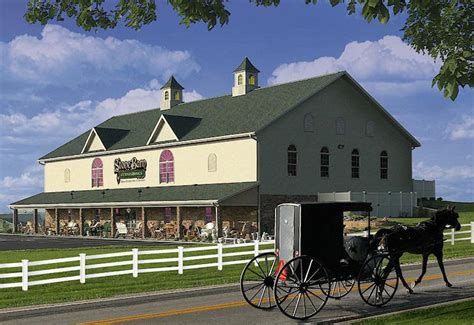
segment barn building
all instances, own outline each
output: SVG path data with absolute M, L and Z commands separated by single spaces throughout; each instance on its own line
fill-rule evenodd
M 160 108 L 112 117 L 42 157 L 38 160 L 44 167 L 44 192 L 11 204 L 15 217 L 20 209 L 33 209 L 35 217 L 34 228 L 38 231 L 38 208 L 45 211 L 45 228 L 59 234 L 65 221 L 77 220 L 80 234 L 85 234 L 84 226 L 96 219 L 111 225 L 110 231 L 114 236 L 116 221 L 124 219 L 133 227 L 139 223 L 141 236 L 150 237 L 159 225 L 173 225 L 174 237 L 182 237 L 187 224 L 199 221 L 216 223 L 219 230 L 243 232 L 245 228 L 273 233 L 274 209 L 279 203 L 297 201 L 317 201 L 319 193 L 346 192 L 412 192 L 412 150 L 421 144 L 405 129 L 345 71 L 289 83 L 265 87 L 259 87 L 259 71 L 246 57 L 234 71 L 234 84 L 229 95 L 185 103 L 183 99 L 183 86 L 172 76 L 162 88 Z

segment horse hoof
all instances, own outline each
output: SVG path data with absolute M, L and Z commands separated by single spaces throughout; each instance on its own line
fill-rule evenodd
M 452 284 L 448 282 L 449 283 L 446 283 L 447 288 L 448 287 L 452 287 L 453 285 Z
M 411 288 L 407 288 L 407 293 L 409 294 L 413 294 L 414 292 Z

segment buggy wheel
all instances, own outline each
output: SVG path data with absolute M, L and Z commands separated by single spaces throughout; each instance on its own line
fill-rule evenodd
M 364 264 L 359 275 L 358 284 L 358 289 L 361 297 L 368 305 L 379 307 L 389 302 L 395 294 L 398 286 L 398 277 L 393 263 L 387 254 L 379 254 L 368 259 Z
M 277 257 L 275 253 L 263 253 L 250 260 L 242 272 L 240 282 L 241 293 L 246 301 L 252 306 L 259 309 L 270 309 L 275 307 L 275 300 L 273 296 L 273 289 L 275 277 L 277 270 Z
M 330 292 L 330 283 L 327 271 L 321 263 L 315 259 L 307 256 L 299 256 L 287 262 L 279 271 L 275 279 L 274 292 L 276 304 L 283 314 L 293 319 L 304 320 L 316 315 L 324 306 L 328 299 L 327 292 Z
M 337 300 L 340 299 L 348 294 L 352 289 L 355 283 L 355 279 L 335 279 L 335 280 L 331 282 L 331 286 L 330 291 L 328 295 L 329 298 L 332 298 Z

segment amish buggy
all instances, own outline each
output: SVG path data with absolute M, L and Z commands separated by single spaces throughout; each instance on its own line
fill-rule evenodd
M 454 210 L 440 211 L 430 220 L 413 227 L 407 227 L 403 232 L 395 226 L 390 229 L 381 229 L 372 237 L 370 221 L 371 204 L 366 202 L 318 202 L 316 203 L 285 203 L 278 206 L 275 211 L 275 251 L 255 256 L 244 268 L 241 275 L 240 286 L 243 297 L 250 305 L 259 309 L 268 310 L 277 307 L 285 315 L 293 319 L 304 320 L 312 317 L 322 310 L 329 298 L 340 299 L 349 293 L 357 281 L 357 289 L 363 301 L 372 306 L 382 307 L 393 298 L 397 290 L 399 278 L 409 292 L 413 292 L 402 277 L 399 261 L 400 256 L 406 251 L 423 254 L 423 273 L 417 281 L 419 283 L 426 269 L 427 256 L 432 253 L 436 254 L 447 285 L 441 254 L 443 238 L 442 231 L 448 225 L 458 229 L 457 216 Z M 363 236 L 344 235 L 344 213 L 351 213 L 366 217 L 368 222 Z M 413 235 L 413 228 L 424 228 L 415 230 L 424 240 L 416 242 L 417 248 L 400 245 L 400 237 L 407 236 L 406 229 Z M 429 230 L 426 234 L 423 229 Z

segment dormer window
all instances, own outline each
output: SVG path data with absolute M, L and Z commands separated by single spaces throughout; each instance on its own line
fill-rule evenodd
M 251 86 L 255 85 L 255 77 L 252 73 L 249 77 L 249 85 L 253 85 Z
M 243 83 L 243 76 L 244 75 L 240 74 L 238 76 L 238 83 L 237 81 L 238 85 L 242 85 Z
M 164 100 L 169 100 L 169 91 L 165 91 L 164 96 Z

